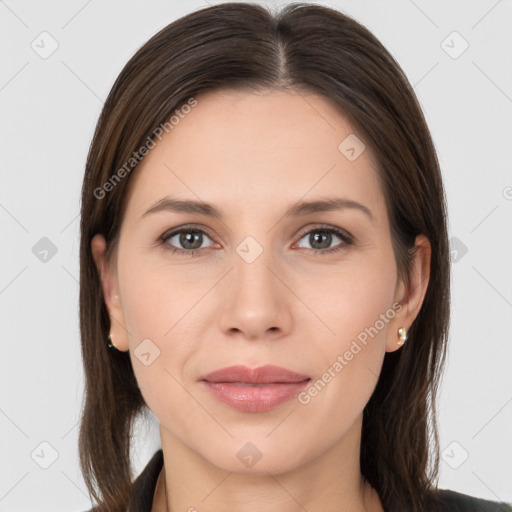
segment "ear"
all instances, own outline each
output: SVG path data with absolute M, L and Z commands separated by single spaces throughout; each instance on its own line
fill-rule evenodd
M 106 242 L 104 238 L 101 234 L 96 234 L 91 241 L 91 248 L 94 260 L 100 276 L 103 292 L 104 299 L 110 318 L 110 332 L 113 344 L 121 351 L 128 351 L 128 333 L 125 327 L 124 313 L 121 304 L 121 299 L 118 286 L 117 278 L 117 274 L 108 264 L 106 260 Z M 107 339 L 104 343 L 107 344 Z
M 410 285 L 407 287 L 401 279 L 398 285 L 395 294 L 395 301 L 401 304 L 402 308 L 397 314 L 390 325 L 390 330 L 386 345 L 386 352 L 392 352 L 402 347 L 399 344 L 398 329 L 403 326 L 408 332 L 410 327 L 421 309 L 428 285 L 430 276 L 431 246 L 427 237 L 423 235 L 418 235 L 415 240 L 415 248 L 416 252 L 411 266 L 411 276 Z

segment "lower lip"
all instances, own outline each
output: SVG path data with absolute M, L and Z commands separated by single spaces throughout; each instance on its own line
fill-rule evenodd
M 300 393 L 303 388 L 308 384 L 309 379 L 301 382 L 285 383 L 274 383 L 255 385 L 238 385 L 234 383 L 216 383 L 203 381 L 211 393 L 221 402 L 233 408 L 243 412 L 262 412 L 270 410 L 289 400 Z

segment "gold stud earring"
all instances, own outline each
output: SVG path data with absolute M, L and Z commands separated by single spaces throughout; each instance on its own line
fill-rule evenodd
M 404 327 L 400 327 L 398 330 L 399 341 L 396 343 L 401 346 L 406 342 L 408 338 L 408 334 L 406 329 Z

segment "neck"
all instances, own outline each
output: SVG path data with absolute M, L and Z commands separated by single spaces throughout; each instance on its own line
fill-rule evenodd
M 311 460 L 284 471 L 264 470 L 257 474 L 228 471 L 217 467 L 183 444 L 168 430 L 160 425 L 164 464 L 158 479 L 154 497 L 152 512 L 231 512 L 235 510 L 239 512 L 302 512 L 306 510 L 321 510 L 325 512 L 384 512 L 377 492 L 362 477 L 359 464 L 361 423 L 361 417 L 334 446 L 330 446 Z

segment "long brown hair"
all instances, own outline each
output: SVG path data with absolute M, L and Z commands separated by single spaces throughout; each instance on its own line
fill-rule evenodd
M 134 418 L 147 412 L 127 352 L 110 353 L 105 346 L 110 324 L 100 280 L 91 251 L 91 237 L 100 232 L 107 241 L 107 260 L 114 264 L 130 176 L 137 162 L 132 160 L 134 153 L 156 137 L 155 130 L 202 91 L 226 89 L 252 90 L 288 88 L 321 94 L 338 107 L 377 158 L 379 178 L 386 202 L 398 275 L 408 283 L 415 235 L 426 234 L 432 247 L 430 279 L 422 307 L 410 329 L 408 342 L 399 350 L 387 354 L 376 388 L 364 410 L 360 460 L 363 477 L 376 489 L 386 510 L 424 511 L 438 479 L 439 453 L 436 413 L 436 395 L 445 358 L 449 320 L 450 268 L 445 199 L 441 174 L 433 142 L 417 98 L 402 69 L 374 35 L 354 19 L 334 9 L 305 3 L 292 3 L 275 12 L 254 3 L 225 3 L 192 12 L 165 27 L 144 44 L 125 66 L 113 86 L 100 115 L 87 159 L 81 200 L 80 293 L 80 323 L 83 361 L 85 372 L 85 395 L 79 435 L 80 465 L 91 496 L 98 504 L 97 511 L 119 512 L 125 510 L 133 492 L 130 446 Z

